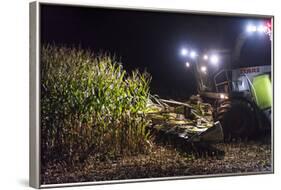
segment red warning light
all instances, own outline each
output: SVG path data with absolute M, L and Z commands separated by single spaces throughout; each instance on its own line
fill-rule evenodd
M 269 27 L 270 31 L 272 26 L 271 23 L 272 22 L 267 22 L 266 25 L 268 29 Z
M 270 39 L 271 41 L 272 39 L 272 26 L 271 21 L 267 21 L 269 22 L 266 22 L 266 35 L 267 33 Z

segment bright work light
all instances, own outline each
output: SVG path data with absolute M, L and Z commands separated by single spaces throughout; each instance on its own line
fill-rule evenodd
M 210 61 L 213 65 L 217 65 L 219 61 L 219 59 L 218 55 L 213 55 L 210 57 Z
M 198 54 L 194 51 L 191 51 L 190 56 L 191 58 L 195 58 L 197 55 Z
M 204 73 L 208 72 L 207 71 L 207 67 L 205 66 L 201 66 L 201 71 Z
M 182 48 L 181 51 L 181 55 L 183 56 L 187 56 L 188 52 L 188 50 L 184 48 Z
M 257 31 L 257 27 L 254 25 L 248 25 L 247 28 L 247 32 L 252 33 Z
M 203 57 L 204 60 L 208 60 L 208 55 L 205 54 Z

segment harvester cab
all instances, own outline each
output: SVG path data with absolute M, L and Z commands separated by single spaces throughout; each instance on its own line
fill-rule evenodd
M 200 84 L 205 86 L 200 89 L 206 89 L 199 92 L 201 97 L 213 105 L 215 111 L 214 114 L 215 119 L 221 122 L 224 133 L 224 135 L 227 139 L 232 138 L 246 138 L 255 136 L 258 131 L 269 131 L 271 124 L 272 91 L 271 76 L 271 65 L 267 65 L 263 66 L 259 66 L 227 70 L 223 69 L 219 71 L 214 75 L 211 81 L 210 77 L 206 77 L 205 84 L 203 79 Z M 211 92 L 210 89 L 214 89 Z
M 216 92 L 220 94 L 220 99 L 237 98 L 244 98 L 250 102 L 255 103 L 256 107 L 263 111 L 270 122 L 271 118 L 272 95 L 271 74 L 271 68 L 270 64 L 265 66 L 261 66 L 242 68 L 226 71 L 228 70 L 222 70 L 214 76 L 214 81 Z
M 270 64 L 265 66 L 261 66 L 242 68 L 231 70 L 222 70 L 214 76 L 214 82 L 216 93 L 220 93 L 226 96 L 219 96 L 223 99 L 229 97 L 226 95 L 232 95 L 237 94 L 247 98 L 252 101 L 255 101 L 258 106 L 262 109 L 266 108 L 271 107 L 272 90 L 271 87 L 271 68 Z

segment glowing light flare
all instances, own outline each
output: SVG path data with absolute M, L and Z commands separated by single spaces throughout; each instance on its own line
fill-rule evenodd
M 263 33 L 267 31 L 267 26 L 261 25 L 260 24 L 257 28 L 257 30 L 259 33 Z
M 210 57 L 210 61 L 213 65 L 217 65 L 219 61 L 219 56 L 217 55 L 213 55 Z
M 187 56 L 188 54 L 188 50 L 184 48 L 182 48 L 181 51 L 181 55 L 183 56 Z
M 254 25 L 248 25 L 247 28 L 247 32 L 252 33 L 257 31 L 257 27 Z
M 224 95 L 225 94 L 220 94 L 220 99 L 228 99 L 228 96 Z
M 195 51 L 191 51 L 190 56 L 190 57 L 194 59 L 196 56 L 197 58 L 197 53 Z
M 208 55 L 205 54 L 203 57 L 204 60 L 208 60 L 209 56 L 208 58 Z
M 207 71 L 207 67 L 205 66 L 201 66 L 201 68 L 200 68 L 202 73 L 205 73 L 206 75 Z
M 256 25 L 249 24 L 246 29 L 248 33 L 254 33 L 258 32 L 259 33 L 269 33 L 267 32 L 271 31 L 271 23 L 262 23 L 264 24 Z
M 190 63 L 188 62 L 185 63 L 187 68 L 191 67 L 190 66 Z

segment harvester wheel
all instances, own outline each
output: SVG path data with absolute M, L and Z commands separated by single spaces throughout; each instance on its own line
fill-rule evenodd
M 224 132 L 224 136 L 226 141 L 233 139 L 241 139 L 252 138 L 255 134 L 257 132 L 258 124 L 256 116 L 255 108 L 248 102 L 243 100 L 237 99 L 231 99 L 233 100 L 228 100 L 221 102 L 217 108 L 216 117 L 216 119 L 220 121 Z

